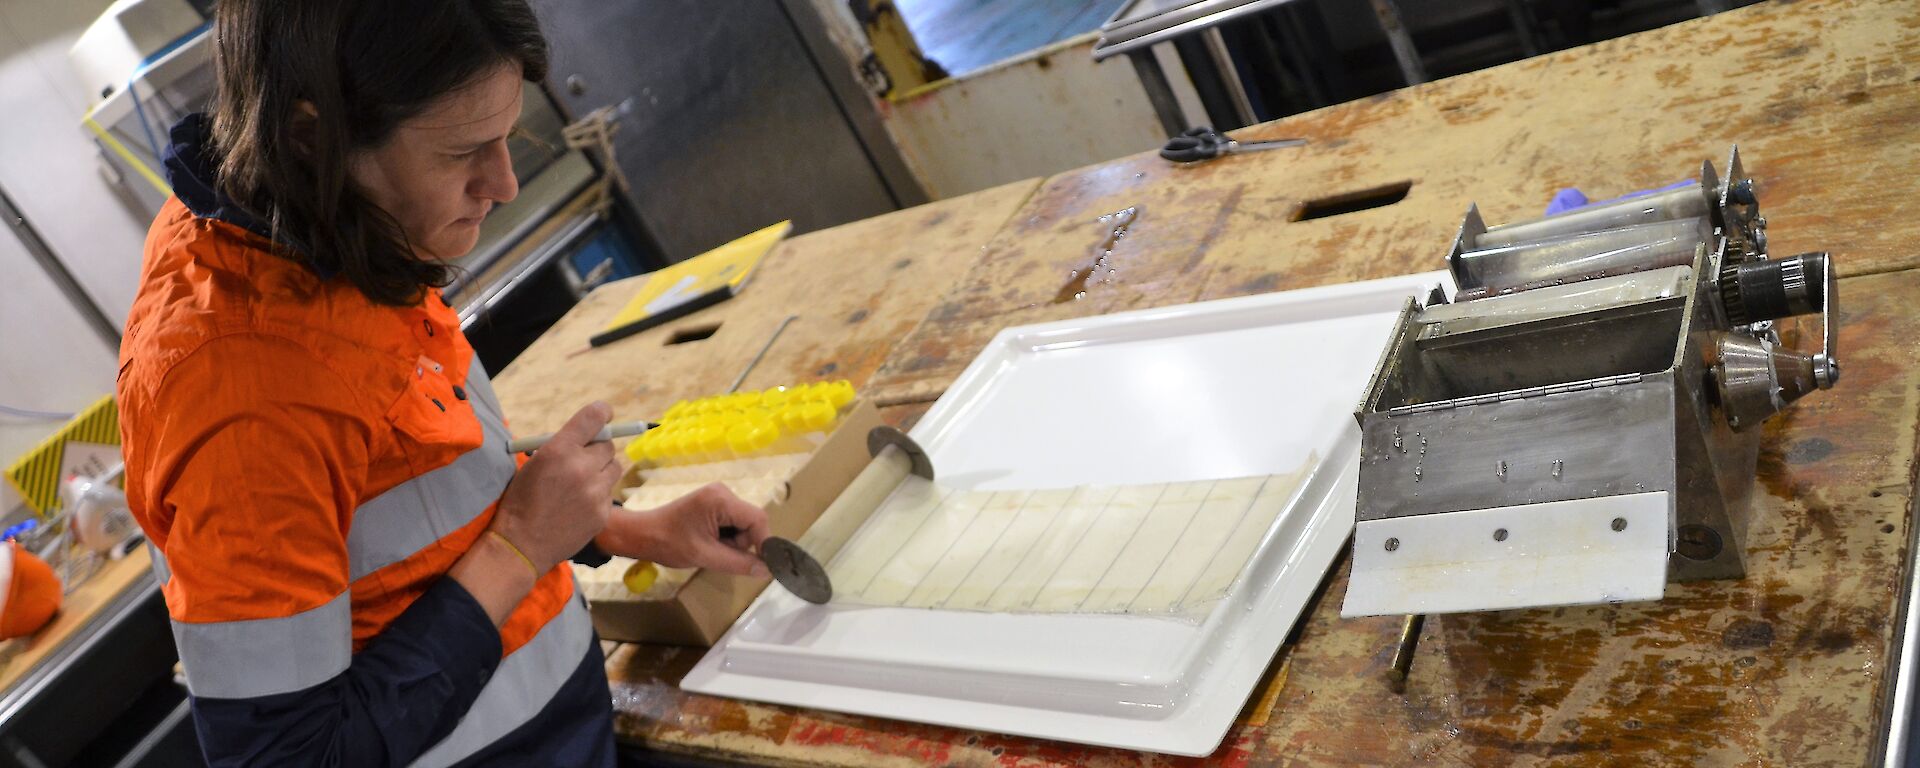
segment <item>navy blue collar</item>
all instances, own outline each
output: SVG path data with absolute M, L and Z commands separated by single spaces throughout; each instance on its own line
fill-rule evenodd
M 219 160 L 210 137 L 211 118 L 203 113 L 188 114 L 170 129 L 168 146 L 162 152 L 162 163 L 173 192 L 195 216 L 229 223 L 243 228 L 265 239 L 285 245 L 304 256 L 300 261 L 323 279 L 332 278 L 334 271 L 315 264 L 301 244 L 282 233 L 275 233 L 271 225 L 221 192 L 216 181 Z

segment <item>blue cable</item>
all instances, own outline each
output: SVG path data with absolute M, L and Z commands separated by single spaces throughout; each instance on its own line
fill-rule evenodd
M 134 89 L 135 81 L 137 74 L 129 79 L 127 84 L 128 94 L 132 100 L 135 112 L 153 158 L 157 161 L 161 158 L 159 145 L 148 121 L 140 97 Z
M 0 540 L 16 540 L 19 536 L 32 530 L 38 527 L 39 523 L 38 519 L 28 519 L 28 520 L 10 527 L 0 532 Z

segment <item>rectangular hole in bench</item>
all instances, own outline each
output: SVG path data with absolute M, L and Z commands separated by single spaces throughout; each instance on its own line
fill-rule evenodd
M 1334 216 L 1391 205 L 1405 199 L 1410 189 L 1412 181 L 1402 181 L 1377 187 L 1310 200 L 1302 204 L 1290 219 L 1295 222 Z
M 720 327 L 720 323 L 704 324 L 676 329 L 672 335 L 664 344 L 668 345 L 675 345 L 707 339 L 715 334 Z

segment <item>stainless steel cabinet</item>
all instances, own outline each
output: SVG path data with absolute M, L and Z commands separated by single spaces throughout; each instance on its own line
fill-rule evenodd
M 609 104 L 619 111 L 616 159 L 632 185 L 631 209 L 670 261 L 687 258 L 768 224 L 791 218 L 798 233 L 868 217 L 924 200 L 882 132 L 870 101 L 852 85 L 852 70 L 830 46 L 817 44 L 819 19 L 804 2 L 657 0 L 537 0 L 535 5 L 553 48 L 549 88 L 575 118 Z

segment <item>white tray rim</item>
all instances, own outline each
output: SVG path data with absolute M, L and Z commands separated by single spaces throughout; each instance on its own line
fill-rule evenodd
M 1135 701 L 1136 711 L 1122 712 L 1130 702 L 1106 713 L 1044 709 L 978 698 L 940 697 L 829 682 L 765 676 L 750 671 L 755 665 L 728 661 L 730 650 L 752 655 L 807 654 L 741 638 L 741 624 L 729 630 L 681 682 L 691 692 L 1014 735 L 1178 755 L 1204 756 L 1216 750 L 1260 677 L 1347 543 L 1352 530 L 1358 467 L 1358 425 L 1338 436 L 1336 452 L 1311 472 L 1295 502 L 1313 507 L 1288 553 L 1275 553 L 1282 522 L 1267 532 L 1246 575 L 1206 619 L 1204 632 L 1220 632 L 1220 652 L 1203 659 L 1191 658 L 1192 648 L 1175 665 L 1191 674 L 1193 681 L 1133 680 L 1131 684 L 1147 688 L 1174 685 L 1172 705 Z M 1452 284 L 1442 271 L 1011 327 L 999 332 L 910 432 L 935 457 L 973 400 L 991 386 L 1008 354 L 1181 335 L 1183 329 L 1220 330 L 1206 320 L 1236 315 L 1250 322 L 1241 328 L 1289 320 L 1386 313 L 1389 300 L 1425 295 L 1436 286 L 1452 295 Z M 743 620 L 770 602 L 800 603 L 780 589 L 767 589 L 743 615 Z M 1306 565 L 1299 578 L 1276 581 L 1283 565 Z

